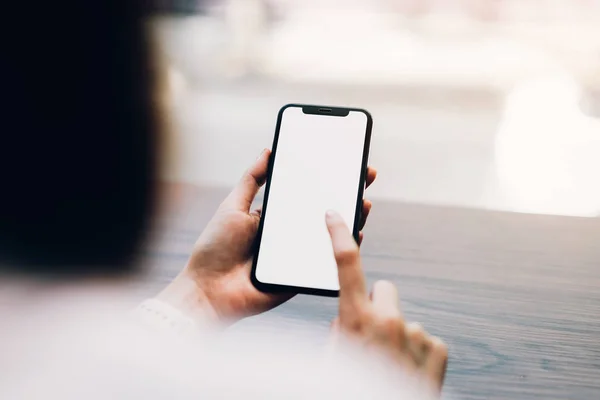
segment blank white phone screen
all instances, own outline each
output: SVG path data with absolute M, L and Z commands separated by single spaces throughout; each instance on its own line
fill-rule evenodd
M 257 280 L 261 283 L 331 290 L 339 290 L 337 270 L 330 238 L 326 227 L 325 216 L 327 210 L 334 210 L 342 216 L 348 227 L 352 232 L 355 217 L 367 128 L 367 115 L 359 111 L 350 111 L 346 117 L 327 115 L 305 114 L 301 107 L 292 107 L 285 108 L 282 116 L 274 162 L 258 258 L 255 272 Z

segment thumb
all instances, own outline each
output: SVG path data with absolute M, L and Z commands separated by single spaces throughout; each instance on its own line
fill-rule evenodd
M 228 196 L 225 202 L 227 205 L 240 211 L 249 212 L 251 206 L 254 199 L 260 188 L 264 184 L 267 175 L 269 159 L 271 152 L 269 149 L 264 149 L 255 162 L 244 174 L 236 186 Z

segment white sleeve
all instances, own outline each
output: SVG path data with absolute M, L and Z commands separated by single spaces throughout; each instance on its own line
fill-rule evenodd
M 198 326 L 194 320 L 179 310 L 166 303 L 156 299 L 152 298 L 144 301 L 133 310 L 132 314 L 134 318 L 145 326 L 156 331 L 165 332 L 170 332 L 185 335 L 193 334 L 198 331 Z

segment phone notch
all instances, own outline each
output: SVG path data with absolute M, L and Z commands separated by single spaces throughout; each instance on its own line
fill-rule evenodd
M 302 106 L 302 110 L 304 114 L 323 115 L 330 116 L 345 117 L 349 115 L 349 109 L 345 108 L 335 107 L 311 106 Z

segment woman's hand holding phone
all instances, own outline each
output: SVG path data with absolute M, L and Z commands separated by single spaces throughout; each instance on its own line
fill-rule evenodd
M 390 281 L 378 281 L 368 295 L 358 246 L 341 216 L 330 210 L 326 216 L 326 222 L 331 238 L 338 269 L 340 286 L 339 315 L 333 323 L 332 329 L 335 336 L 343 335 L 356 344 L 369 350 L 377 352 L 391 360 L 417 379 L 419 384 L 424 384 L 426 389 L 436 395 L 440 394 L 444 379 L 448 356 L 447 346 L 438 338 L 432 337 L 418 324 L 407 324 L 401 313 L 397 289 Z
M 191 315 L 211 313 L 219 322 L 230 322 L 267 311 L 290 299 L 294 295 L 259 292 L 250 281 L 250 272 L 253 257 L 252 246 L 257 233 L 260 219 L 260 210 L 249 211 L 253 200 L 266 177 L 270 150 L 265 150 L 248 170 L 238 184 L 223 202 L 195 245 L 191 257 L 183 270 L 158 298 Z M 401 314 L 398 302 L 398 294 L 393 284 L 384 281 L 376 283 L 369 297 L 367 291 L 358 246 L 342 218 L 335 213 L 329 212 L 326 219 L 338 268 L 340 287 L 339 317 L 334 321 L 334 333 L 350 338 L 369 349 L 382 353 L 408 371 L 424 379 L 430 388 L 439 392 L 443 383 L 447 359 L 447 347 L 439 339 L 430 337 L 418 324 L 406 324 Z M 371 201 L 364 200 L 361 229 L 365 223 L 371 208 Z M 367 174 L 366 185 L 372 184 L 376 177 L 376 171 L 370 167 Z
M 233 190 L 222 203 L 194 246 L 192 254 L 184 269 L 157 298 L 162 300 L 191 316 L 211 314 L 219 323 L 232 323 L 237 320 L 267 311 L 290 299 L 294 294 L 264 293 L 255 288 L 250 279 L 250 274 L 253 258 L 253 244 L 257 234 L 261 213 L 260 209 L 251 211 L 251 205 L 256 195 L 266 180 L 270 150 L 264 150 L 255 162 L 247 171 Z M 363 205 L 361 230 L 365 223 L 373 203 L 365 199 Z M 375 169 L 368 167 L 366 185 L 372 184 L 376 177 Z

